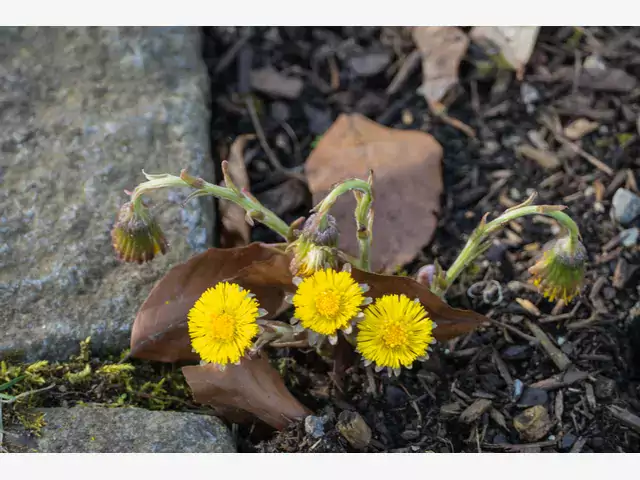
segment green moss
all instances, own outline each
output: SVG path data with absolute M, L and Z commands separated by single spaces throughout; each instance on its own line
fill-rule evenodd
M 65 362 L 38 361 L 30 364 L 11 363 L 6 359 L 0 362 L 0 388 L 4 387 L 1 393 L 10 399 L 22 393 L 40 389 L 53 385 L 50 390 L 22 397 L 10 404 L 3 405 L 3 417 L 5 428 L 15 423 L 20 425 L 37 435 L 44 424 L 44 418 L 37 408 L 82 405 L 100 405 L 113 408 L 137 407 L 158 410 L 182 409 L 186 405 L 198 408 L 191 404 L 191 393 L 181 372 L 172 365 L 143 362 L 118 363 L 127 358 L 128 351 L 107 359 L 91 358 L 90 337 L 80 343 L 79 353 Z

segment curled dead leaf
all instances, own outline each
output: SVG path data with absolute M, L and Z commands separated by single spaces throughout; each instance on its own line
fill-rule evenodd
M 507 63 L 515 70 L 520 78 L 533 51 L 538 35 L 540 27 L 536 26 L 476 26 L 471 30 L 470 35 L 471 39 L 488 50 L 492 50 L 497 47 L 499 52 Z
M 254 243 L 247 246 L 227 249 L 212 248 L 174 267 L 156 284 L 139 310 L 133 324 L 130 344 L 132 357 L 148 360 L 167 362 L 186 361 L 196 361 L 200 358 L 192 351 L 188 333 L 187 320 L 188 312 L 205 290 L 223 281 L 235 282 L 254 293 L 261 306 L 271 314 L 279 311 L 283 303 L 286 288 L 291 284 L 292 278 L 288 268 L 290 260 L 287 256 L 276 249 L 260 243 Z
M 450 89 L 458 83 L 458 77 L 459 65 L 467 50 L 469 44 L 469 40 L 465 33 L 457 27 L 447 26 L 419 26 L 412 29 L 413 38 L 422 56 L 423 83 L 420 89 L 422 94 L 428 102 L 440 102 Z
M 251 228 L 245 219 L 246 213 L 243 208 L 229 201 L 220 199 L 219 204 L 221 219 L 220 245 L 225 248 L 247 245 L 250 241 L 251 235 Z M 238 136 L 234 141 L 230 148 L 228 163 L 228 176 L 235 186 L 239 189 L 249 189 L 250 185 L 250 180 L 244 162 L 244 150 L 247 143 L 256 137 L 252 134 L 244 134 Z
M 453 308 L 436 295 L 427 287 L 408 277 L 402 277 L 369 273 L 352 267 L 353 278 L 359 283 L 366 283 L 370 288 L 368 295 L 375 299 L 387 294 L 403 294 L 411 299 L 418 298 L 427 311 L 430 318 L 439 326 L 432 331 L 437 341 L 445 341 L 470 332 L 485 322 L 490 321 L 485 316 L 472 311 Z
M 192 366 L 183 367 L 182 370 L 186 380 L 192 390 L 195 402 L 212 406 L 219 413 L 237 421 L 243 419 L 240 412 L 248 412 L 277 429 L 283 429 L 292 421 L 304 418 L 311 413 L 287 389 L 281 377 L 264 356 L 258 356 L 250 359 L 244 358 L 239 365 L 230 365 L 222 372 L 212 365 Z
M 370 168 L 375 172 L 374 193 L 374 206 L 375 214 L 373 226 L 372 267 L 376 272 L 383 269 L 390 271 L 412 260 L 423 247 L 432 239 L 437 223 L 436 216 L 440 209 L 440 195 L 443 188 L 441 172 L 442 147 L 432 136 L 423 132 L 394 129 L 382 126 L 358 114 L 342 114 L 325 134 L 311 154 L 305 166 L 314 203 L 321 201 L 336 183 L 351 178 L 367 179 Z M 343 195 L 333 206 L 331 213 L 336 219 L 340 233 L 339 247 L 354 257 L 358 252 L 354 215 L 355 201 L 352 195 Z

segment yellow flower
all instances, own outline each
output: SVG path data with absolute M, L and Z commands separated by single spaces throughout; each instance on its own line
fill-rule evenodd
M 585 247 L 578 241 L 571 242 L 569 236 L 557 240 L 552 247 L 546 250 L 539 261 L 528 270 L 532 275 L 532 281 L 551 302 L 557 298 L 562 299 L 568 304 L 580 291 L 583 283 L 587 256 Z
M 203 361 L 223 366 L 229 363 L 238 363 L 252 344 L 252 340 L 259 332 L 259 327 L 256 320 L 267 312 L 259 308 L 258 302 L 251 293 L 243 289 L 238 285 L 224 282 L 206 290 L 188 313 L 188 327 L 193 349 L 198 353 Z
M 331 343 L 336 343 L 338 330 L 350 331 L 352 320 L 360 314 L 360 309 L 365 300 L 363 293 L 368 287 L 356 283 L 348 269 L 338 272 L 332 269 L 319 270 L 304 279 L 297 278 L 298 288 L 291 301 L 296 309 L 294 315 L 303 327 L 321 335 L 329 336 Z
M 429 317 L 423 306 L 416 300 L 410 300 L 406 295 L 384 295 L 364 311 L 364 318 L 358 325 L 357 348 L 364 358 L 366 364 L 375 363 L 377 371 L 387 367 L 398 375 L 401 366 L 410 368 L 413 362 L 426 356 L 429 345 L 435 343 L 432 332 L 436 325 Z
M 120 208 L 116 222 L 111 232 L 113 246 L 119 259 L 128 262 L 144 263 L 150 261 L 159 253 L 166 253 L 168 246 L 161 229 L 147 208 L 141 204 L 137 206 L 131 202 L 127 202 Z

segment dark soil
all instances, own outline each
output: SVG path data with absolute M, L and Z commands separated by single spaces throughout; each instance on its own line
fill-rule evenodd
M 484 54 L 472 44 L 461 68 L 460 85 L 447 113 L 475 129 L 476 139 L 432 116 L 423 98 L 416 91 L 422 81 L 419 64 L 393 95 L 386 89 L 414 46 L 409 33 L 399 28 L 215 28 L 205 28 L 204 55 L 211 75 L 213 152 L 216 163 L 227 157 L 230 144 L 238 134 L 256 132 L 245 102 L 253 100 L 268 142 L 283 168 L 276 166 L 256 141 L 245 152 L 254 194 L 290 223 L 312 207 L 306 185 L 297 178 L 315 141 L 342 112 L 358 112 L 388 127 L 423 130 L 433 135 L 444 147 L 445 198 L 436 238 L 406 270 L 410 273 L 437 258 L 445 267 L 451 263 L 484 213 L 496 215 L 537 190 L 539 203 L 564 204 L 581 229 L 590 262 L 582 296 L 567 307 L 556 309 L 526 284 L 534 250 L 524 246 L 547 243 L 554 235 L 553 225 L 528 219 L 500 236 L 475 270 L 454 287 L 447 298 L 451 305 L 478 310 L 497 323 L 441 346 L 428 363 L 392 379 L 383 374 L 368 375 L 356 360 L 341 380 L 330 376 L 331 367 L 310 352 L 275 352 L 286 364 L 286 380 L 294 395 L 325 418 L 325 435 L 316 438 L 306 433 L 302 423 L 277 434 L 255 426 L 239 428 L 241 451 L 295 452 L 353 451 L 334 427 L 336 417 L 345 409 L 360 413 L 374 434 L 367 451 L 412 452 L 545 451 L 640 452 L 640 431 L 627 426 L 612 414 L 611 405 L 640 415 L 640 299 L 635 265 L 640 264 L 637 246 L 623 249 L 614 242 L 622 228 L 609 219 L 611 198 L 618 187 L 637 188 L 639 89 L 624 92 L 592 90 L 575 84 L 572 76 L 552 82 L 548 76 L 563 66 L 573 67 L 595 52 L 611 67 L 623 69 L 634 77 L 640 73 L 638 29 L 587 28 L 580 37 L 572 28 L 543 28 L 522 81 L 505 72 L 482 77 L 475 63 Z M 612 176 L 565 149 L 543 130 L 540 114 L 556 114 L 564 126 L 579 117 L 599 121 L 599 128 L 575 143 L 613 169 Z M 289 99 L 258 92 L 251 87 L 250 70 L 268 66 L 304 80 L 301 92 Z M 546 135 L 551 151 L 559 152 L 563 167 L 552 172 L 514 153 L 514 147 L 537 133 Z M 550 429 L 538 441 L 525 443 L 513 425 L 513 418 L 533 405 L 542 405 L 549 415 Z M 562 372 L 543 349 L 533 343 L 527 320 L 538 322 L 573 364 L 563 381 L 545 381 Z M 376 74 L 365 77 L 350 67 L 353 56 L 383 52 L 389 54 L 389 63 Z M 491 408 L 475 417 L 460 413 L 479 399 L 489 399 Z M 278 241 L 266 228 L 255 227 L 254 240 Z M 523 101 L 523 89 L 533 88 L 537 94 L 529 106 Z M 528 300 L 539 309 L 540 316 L 522 306 L 515 299 Z M 614 277 L 618 262 L 627 262 L 626 275 Z

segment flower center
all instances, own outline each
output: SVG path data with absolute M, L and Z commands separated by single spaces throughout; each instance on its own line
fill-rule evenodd
M 382 339 L 385 345 L 389 348 L 395 348 L 399 346 L 403 345 L 407 343 L 407 335 L 405 330 L 402 325 L 397 323 L 393 323 L 388 326 L 387 327 L 382 335 Z
M 329 290 L 320 293 L 316 296 L 315 303 L 316 308 L 319 314 L 326 317 L 334 317 L 338 312 L 340 308 L 340 299 L 339 295 L 334 292 Z
M 218 315 L 212 315 L 211 318 L 212 322 L 211 329 L 211 334 L 213 338 L 220 340 L 230 340 L 233 336 L 235 332 L 235 327 L 236 321 L 234 317 L 226 312 Z

